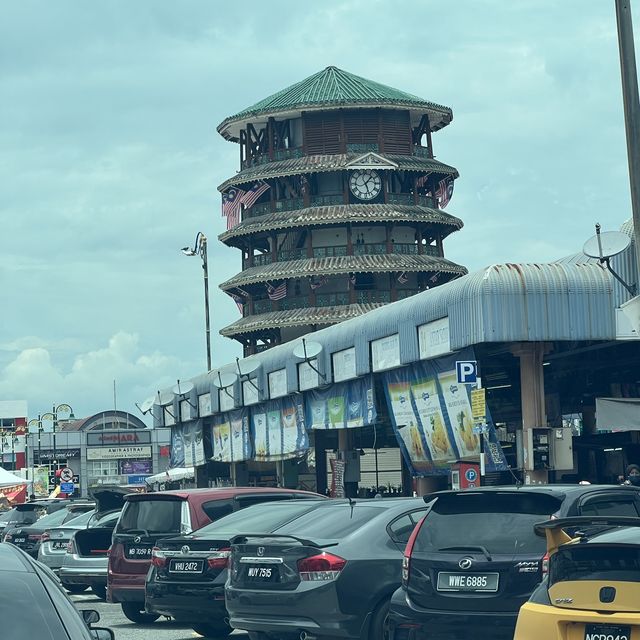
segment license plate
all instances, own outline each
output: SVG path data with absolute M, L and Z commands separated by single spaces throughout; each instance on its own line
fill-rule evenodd
M 23 544 L 26 542 L 26 538 L 24 537 L 15 537 L 17 538 L 13 538 L 14 545 L 15 544 Z
M 189 561 L 185 560 L 171 559 L 169 565 L 169 572 L 172 573 L 199 574 L 203 572 L 204 566 L 204 560 L 195 560 Z
M 472 592 L 496 592 L 498 589 L 499 577 L 499 573 L 487 573 L 483 574 L 477 573 L 458 573 L 438 572 L 437 591 Z
M 631 640 L 631 625 L 616 625 L 594 624 L 585 624 L 585 640 Z
M 51 543 L 51 546 L 52 550 L 66 550 L 67 546 L 67 542 L 66 542 L 55 541 Z
M 140 559 L 142 560 L 151 558 L 152 548 L 151 546 L 128 546 L 126 550 L 126 557 L 129 559 Z
M 277 582 L 279 574 L 276 567 L 260 566 L 248 566 L 246 576 L 247 580 L 253 582 Z

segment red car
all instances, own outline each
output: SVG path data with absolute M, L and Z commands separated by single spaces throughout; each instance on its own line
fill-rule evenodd
M 121 604 L 124 615 L 131 621 L 142 624 L 155 621 L 159 616 L 145 612 L 145 579 L 150 565 L 152 550 L 158 539 L 189 533 L 237 510 L 262 502 L 296 498 L 319 498 L 317 493 L 289 489 L 242 487 L 192 489 L 129 495 L 125 497 L 125 506 L 114 530 L 109 557 L 107 584 L 107 598 L 109 602 Z

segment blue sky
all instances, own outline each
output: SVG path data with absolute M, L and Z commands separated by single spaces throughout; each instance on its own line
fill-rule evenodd
M 463 219 L 466 227 L 445 242 L 446 256 L 474 270 L 492 263 L 548 261 L 579 250 L 598 220 L 605 230 L 616 229 L 631 215 L 614 6 L 613 0 L 461 0 L 451 4 L 433 0 L 295 2 L 289 1 L 226 3 L 203 0 L 94 0 L 90 2 L 23 0 L 2 3 L 0 20 L 0 399 L 27 399 L 31 416 L 59 402 L 70 403 L 78 416 L 113 407 L 113 379 L 117 381 L 117 407 L 135 411 L 133 402 L 205 369 L 203 296 L 200 263 L 179 253 L 201 229 L 210 239 L 214 365 L 227 363 L 241 352 L 237 344 L 216 333 L 239 316 L 234 303 L 215 286 L 240 270 L 240 254 L 216 241 L 224 228 L 217 186 L 239 168 L 238 147 L 223 140 L 214 129 L 224 118 L 331 64 L 453 108 L 453 123 L 433 136 L 436 156 L 461 172 L 448 211 Z

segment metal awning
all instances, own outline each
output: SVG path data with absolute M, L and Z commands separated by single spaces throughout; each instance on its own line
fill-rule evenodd
M 633 431 L 640 430 L 640 398 L 596 398 L 596 426 L 599 431 Z

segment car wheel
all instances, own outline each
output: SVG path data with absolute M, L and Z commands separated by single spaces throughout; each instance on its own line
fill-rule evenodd
M 231 627 L 223 622 L 217 624 L 213 623 L 207 624 L 201 624 L 192 626 L 192 629 L 197 633 L 206 638 L 224 638 L 231 634 L 233 630 Z
M 127 619 L 138 624 L 149 624 L 155 622 L 160 617 L 159 614 L 155 614 L 145 613 L 144 606 L 142 603 L 134 602 L 123 602 L 121 605 L 123 613 Z
M 376 609 L 372 617 L 370 628 L 369 639 L 372 640 L 388 640 L 389 636 L 389 615 L 390 601 L 385 599 Z
M 101 600 L 106 601 L 106 585 L 102 585 L 96 584 L 95 585 L 91 585 L 92 592 L 93 592 L 95 596 Z
M 85 591 L 89 588 L 89 585 L 75 584 L 63 584 L 63 587 L 69 592 L 73 594 L 81 593 Z

